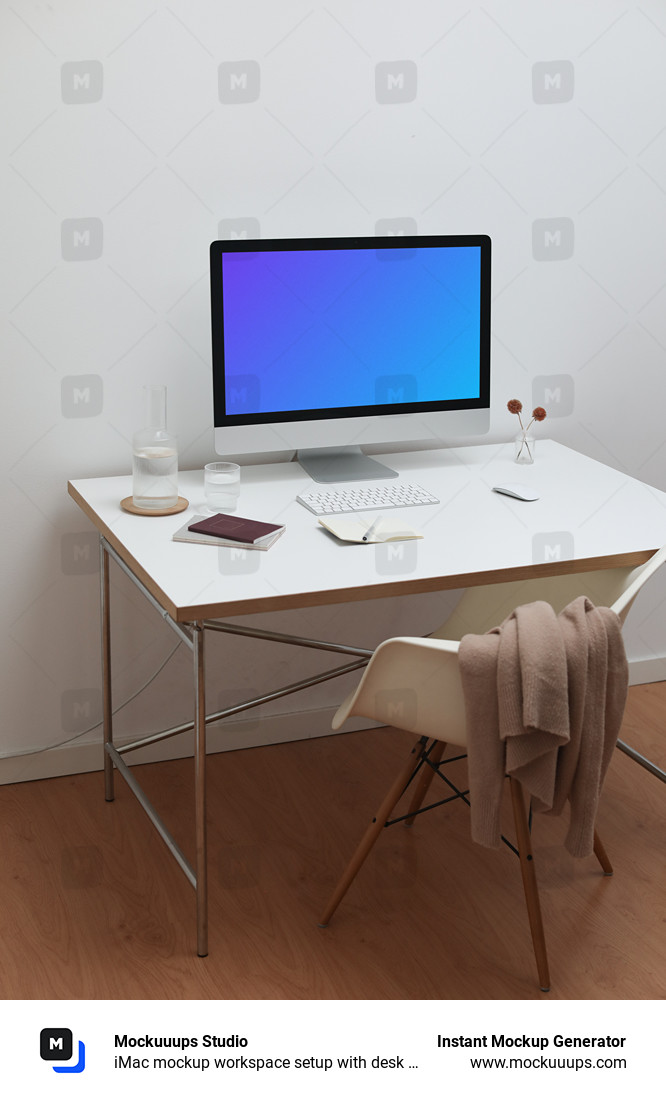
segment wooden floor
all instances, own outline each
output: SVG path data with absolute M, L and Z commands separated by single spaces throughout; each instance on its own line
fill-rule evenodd
M 290 999 L 652 999 L 666 996 L 666 786 L 616 751 L 604 789 L 598 826 L 616 870 L 612 878 L 603 877 L 594 858 L 573 861 L 561 846 L 567 821 L 537 817 L 533 835 L 553 984 L 549 995 L 538 990 L 517 860 L 509 850 L 488 851 L 470 842 L 468 810 L 458 802 L 423 816 L 411 830 L 397 824 L 386 831 L 327 929 L 317 927 L 317 918 L 366 823 L 412 742 L 394 731 L 373 731 L 217 755 L 209 759 L 210 955 L 202 960 L 195 955 L 194 892 L 120 778 L 115 803 L 106 804 L 99 773 L 0 787 L 0 996 L 7 999 L 61 998 Z M 188 854 L 192 851 L 191 801 L 192 760 L 140 767 L 142 782 Z M 666 683 L 632 688 L 622 736 L 641 751 L 666 765 Z

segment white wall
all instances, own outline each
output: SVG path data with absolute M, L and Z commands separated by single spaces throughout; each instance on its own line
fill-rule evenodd
M 447 0 L 247 0 L 233 4 L 207 0 L 59 0 L 13 0 L 0 8 L 2 175 L 2 379 L 5 398 L 2 439 L 2 754 L 10 755 L 73 738 L 100 716 L 96 544 L 91 528 L 66 495 L 66 479 L 130 471 L 130 434 L 139 425 L 141 385 L 152 380 L 168 384 L 170 425 L 179 437 L 182 468 L 197 468 L 212 457 L 207 262 L 209 240 L 242 232 L 268 237 L 364 234 L 393 231 L 490 233 L 494 242 L 493 439 L 510 438 L 516 425 L 504 408 L 510 397 L 549 407 L 545 433 L 665 490 L 666 324 L 666 7 L 661 0 L 487 0 L 482 4 Z M 309 611 L 280 616 L 282 626 L 369 645 L 388 632 L 426 631 L 441 619 L 450 596 Z M 173 636 L 122 579 L 114 580 L 116 699 L 122 703 L 150 679 L 173 648 Z M 226 677 L 210 679 L 213 700 L 239 700 L 256 681 L 268 686 L 326 665 L 321 656 L 286 650 L 266 651 L 216 638 L 211 645 Z M 177 652 L 143 694 L 118 715 L 119 734 L 189 712 L 190 666 Z M 655 581 L 632 617 L 626 640 L 641 676 L 663 675 L 666 640 L 663 606 L 666 582 Z M 307 712 L 331 705 L 346 685 L 341 681 L 271 710 L 306 714 L 248 728 L 255 738 L 323 731 L 328 721 Z M 0 778 L 18 779 L 92 763 L 85 753 L 5 761 Z

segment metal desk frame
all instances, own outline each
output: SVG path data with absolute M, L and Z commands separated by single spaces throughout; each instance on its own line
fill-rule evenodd
M 302 690 L 364 667 L 372 655 L 370 650 L 233 624 L 203 619 L 186 624 L 176 622 L 134 574 L 104 537 L 100 534 L 100 561 L 105 797 L 107 801 L 114 801 L 114 765 L 124 779 L 162 838 L 196 892 L 197 954 L 201 957 L 208 955 L 207 846 L 206 817 L 206 728 L 208 724 L 245 711 L 264 703 Z M 113 741 L 111 657 L 111 626 L 109 570 L 110 558 L 123 571 L 192 653 L 193 663 L 194 716 L 192 721 L 137 739 L 117 748 Z M 205 703 L 205 634 L 207 630 L 215 631 L 322 650 L 357 658 L 346 664 L 245 701 L 234 706 L 207 714 Z M 196 854 L 194 868 L 177 843 L 124 760 L 125 754 L 191 730 L 194 730 L 194 795 Z M 616 747 L 665 783 L 666 772 L 619 739 Z
M 373 651 L 349 646 L 211 620 L 197 620 L 188 624 L 176 623 L 104 538 L 100 535 L 100 589 L 101 609 L 104 758 L 105 799 L 114 801 L 114 765 L 124 779 L 162 838 L 196 893 L 197 952 L 201 958 L 208 954 L 207 850 L 206 812 L 206 726 L 211 723 L 359 669 L 366 665 Z M 194 720 L 135 740 L 120 747 L 113 743 L 110 589 L 109 566 L 112 558 L 192 653 L 193 659 Z M 208 715 L 205 704 L 205 634 L 207 630 L 246 636 L 353 656 L 357 659 L 335 668 Z M 194 730 L 194 794 L 196 851 L 194 868 L 186 857 L 125 761 L 124 756 L 130 752 L 191 730 Z

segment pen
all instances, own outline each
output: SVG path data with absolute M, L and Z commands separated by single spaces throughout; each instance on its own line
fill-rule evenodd
M 369 540 L 370 536 L 374 534 L 382 518 L 381 516 L 377 516 L 370 525 L 363 536 L 361 541 L 365 542 Z

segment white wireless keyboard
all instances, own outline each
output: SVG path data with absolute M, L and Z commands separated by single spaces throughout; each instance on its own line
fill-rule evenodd
M 439 498 L 416 484 L 392 481 L 381 484 L 360 485 L 342 489 L 314 489 L 298 494 L 296 499 L 313 513 L 318 516 L 361 511 L 378 510 L 439 503 Z

